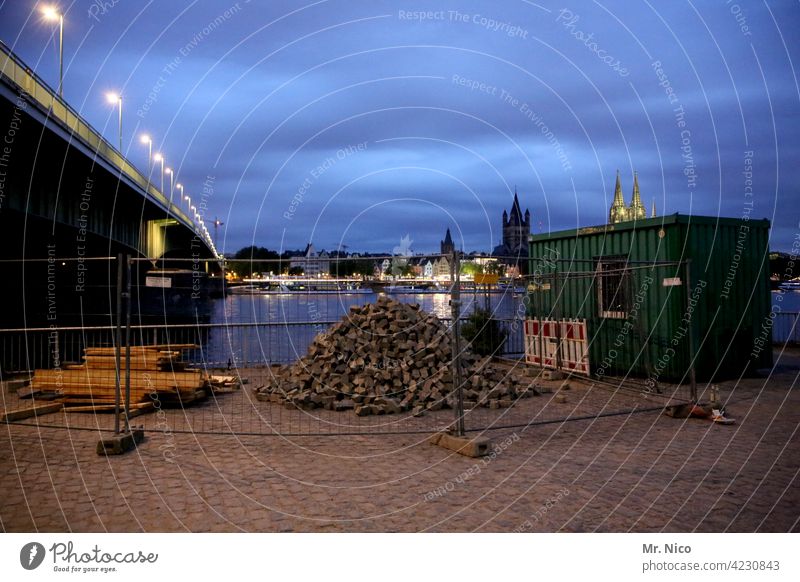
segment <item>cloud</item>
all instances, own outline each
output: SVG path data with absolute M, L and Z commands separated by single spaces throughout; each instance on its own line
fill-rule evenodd
M 800 62 L 799 42 L 790 34 L 799 14 L 796 5 L 744 5 L 738 18 L 725 3 L 640 5 L 618 0 L 570 8 L 579 19 L 569 26 L 557 11 L 524 2 L 491 3 L 476 1 L 320 3 L 304 8 L 293 2 L 207 2 L 187 5 L 119 3 L 96 19 L 87 17 L 91 1 L 72 3 L 68 16 L 66 97 L 93 123 L 114 137 L 113 115 L 98 96 L 108 87 L 124 87 L 126 138 L 131 141 L 130 157 L 142 167 L 147 163 L 132 131 L 149 131 L 177 169 L 188 191 L 197 191 L 207 175 L 216 176 L 210 213 L 226 218 L 226 251 L 248 244 L 300 247 L 313 237 L 316 246 L 330 248 L 345 238 L 353 250 L 387 251 L 408 233 L 419 251 L 433 251 L 449 225 L 468 248 L 490 249 L 499 239 L 500 213 L 509 207 L 514 185 L 533 214 L 535 229 L 556 230 L 605 222 L 617 168 L 621 171 L 627 199 L 636 169 L 648 208 L 655 197 L 659 211 L 734 216 L 742 214 L 744 152 L 754 151 L 755 215 L 774 219 L 773 246 L 788 249 L 796 229 L 798 136 L 794 128 L 800 97 L 793 63 Z M 0 36 L 52 83 L 57 70 L 48 27 L 28 17 L 29 5 L 6 3 L 0 7 Z M 342 149 L 363 143 L 366 149 L 338 160 L 313 179 L 290 221 L 283 216 L 311 173 Z M 399 16 L 401 11 L 433 10 L 444 16 L 421 21 Z M 695 186 L 688 183 L 684 130 L 688 132 Z M 630 74 L 621 76 L 604 58 L 618 59 Z

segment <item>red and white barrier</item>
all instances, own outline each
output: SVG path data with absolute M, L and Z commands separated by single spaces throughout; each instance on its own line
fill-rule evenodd
M 524 322 L 526 362 L 546 368 L 558 369 L 560 360 L 560 368 L 565 371 L 589 375 L 589 359 L 586 320 L 573 320 L 531 319 Z

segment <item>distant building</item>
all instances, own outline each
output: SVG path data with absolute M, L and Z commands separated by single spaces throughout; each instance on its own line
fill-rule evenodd
M 502 244 L 494 248 L 492 255 L 501 259 L 501 262 L 509 264 L 525 263 L 528 257 L 528 241 L 531 231 L 531 217 L 528 208 L 523 215 L 521 210 L 516 189 L 514 199 L 510 213 L 503 211 L 502 222 Z
M 638 180 L 638 174 L 634 171 L 634 181 L 632 198 L 629 206 L 625 206 L 621 185 L 619 172 L 617 170 L 614 199 L 609 211 L 609 224 L 613 224 L 636 220 L 641 220 L 647 218 L 647 212 L 641 198 Z M 651 217 L 655 217 L 656 215 L 654 202 L 652 209 Z
M 450 265 L 449 260 L 443 256 L 436 259 L 432 264 L 431 269 L 431 273 L 434 278 L 444 279 L 445 278 L 449 279 L 451 274 L 450 271 Z
M 313 246 L 313 244 L 309 243 L 302 255 L 291 259 L 290 264 L 290 268 L 294 268 L 298 267 L 302 268 L 305 276 L 310 277 L 317 277 L 329 274 L 330 266 L 329 255 L 324 250 L 320 253 L 317 253 Z
M 412 264 L 413 266 L 415 275 L 419 277 L 429 279 L 433 277 L 434 269 L 434 263 L 436 259 L 424 256 L 415 259 Z
M 446 232 L 445 240 L 440 241 L 440 253 L 443 255 L 452 255 L 455 249 L 455 245 L 454 244 L 451 235 L 449 227 Z

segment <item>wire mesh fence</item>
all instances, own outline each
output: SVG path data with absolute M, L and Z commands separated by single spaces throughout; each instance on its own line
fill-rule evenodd
M 800 312 L 782 312 L 774 312 L 774 321 L 771 332 L 773 343 L 784 344 L 800 344 Z
M 326 435 L 424 433 L 449 428 L 468 432 L 525 426 L 662 408 L 667 402 L 690 399 L 687 387 L 665 383 L 669 374 L 654 375 L 656 348 L 662 341 L 636 301 L 647 278 L 657 274 L 629 266 L 588 271 L 545 271 L 517 263 L 493 257 L 465 257 L 455 254 L 420 257 L 307 257 L 231 261 L 225 265 L 194 259 L 172 259 L 156 262 L 132 259 L 118 261 L 120 285 L 108 287 L 116 293 L 115 311 L 107 315 L 110 325 L 70 325 L 0 329 L 0 364 L 4 372 L 38 370 L 33 383 L 55 368 L 70 381 L 90 386 L 90 393 L 81 392 L 56 413 L 20 421 L 45 426 L 100 430 L 114 430 L 121 417 L 150 431 L 243 435 Z M 313 343 L 357 310 L 373 305 L 382 297 L 419 307 L 419 311 L 435 315 L 453 350 L 436 364 L 447 376 L 440 400 L 430 396 L 424 411 L 403 405 L 385 415 L 380 393 L 356 399 L 356 406 L 341 410 L 332 405 L 353 395 L 337 395 L 323 405 L 265 398 L 258 388 L 276 382 L 276 371 L 305 357 Z M 548 337 L 549 351 L 532 347 L 545 341 L 542 326 L 532 338 L 528 324 L 578 320 L 584 307 L 597 313 L 585 318 L 611 334 L 612 340 L 603 340 L 595 330 L 584 348 L 590 363 L 580 382 L 547 379 L 541 372 L 547 368 L 576 374 L 567 364 L 580 356 L 567 337 Z M 461 360 L 484 340 L 489 341 L 479 351 L 494 358 L 487 385 L 471 391 L 475 370 Z M 374 338 L 374 344 L 389 352 L 408 335 L 403 329 L 387 338 Z M 57 385 L 62 376 L 51 377 L 50 392 L 33 395 L 32 402 L 63 396 Z M 673 305 L 660 304 L 671 316 L 686 310 L 685 288 Z M 204 381 L 203 390 L 182 389 L 183 379 L 194 373 Z M 4 391 L 5 408 L 25 407 L 29 401 Z M 422 344 L 403 365 L 412 367 L 431 352 Z M 654 266 L 662 279 L 681 265 Z M 608 366 L 601 357 L 616 348 L 619 360 Z M 354 409 L 371 405 L 374 413 L 362 417 Z M 541 359 L 535 367 L 530 360 L 535 351 Z M 324 386 L 327 377 L 311 379 Z M 471 327 L 470 338 L 461 337 Z

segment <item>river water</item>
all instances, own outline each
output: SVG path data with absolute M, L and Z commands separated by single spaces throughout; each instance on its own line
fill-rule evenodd
M 203 359 L 209 363 L 249 365 L 270 362 L 280 363 L 291 362 L 304 355 L 313 338 L 345 315 L 352 306 L 376 302 L 379 294 L 306 294 L 232 295 L 213 301 L 211 323 L 219 325 L 209 331 L 205 338 Z M 772 292 L 773 309 L 783 313 L 775 322 L 775 331 L 781 341 L 786 339 L 781 336 L 790 334 L 791 322 L 783 314 L 800 311 L 800 292 Z M 446 294 L 391 294 L 391 298 L 402 302 L 419 304 L 422 308 L 444 319 L 450 319 L 450 296 Z M 496 319 L 515 319 L 524 313 L 521 296 L 509 294 L 490 294 L 490 305 Z M 469 315 L 476 307 L 485 307 L 485 294 L 463 293 L 462 298 L 462 315 Z M 512 351 L 521 350 L 521 332 L 517 328 Z
M 231 294 L 215 303 L 212 313 L 212 323 L 284 323 L 307 322 L 314 323 L 338 321 L 353 306 L 376 302 L 380 294 L 309 294 L 300 293 L 294 294 L 240 295 Z M 445 319 L 451 318 L 450 295 L 445 293 L 412 294 L 392 294 L 388 296 L 397 301 L 418 304 L 423 309 Z M 501 319 L 512 318 L 520 306 L 522 296 L 514 296 L 510 293 L 490 293 L 490 304 L 494 317 Z M 485 294 L 462 293 L 461 297 L 462 303 L 461 314 L 469 314 L 477 307 L 485 307 Z
M 231 294 L 222 299 L 215 300 L 212 306 L 211 323 L 219 325 L 211 329 L 201 343 L 205 346 L 204 361 L 215 364 L 251 365 L 265 362 L 280 363 L 291 362 L 304 355 L 313 338 L 347 314 L 351 306 L 375 303 L 381 294 L 331 294 L 298 293 L 290 294 L 239 295 Z M 423 309 L 443 319 L 451 318 L 450 295 L 445 293 L 433 293 L 417 294 L 389 294 L 393 300 L 420 305 Z M 510 292 L 489 294 L 489 305 L 495 319 L 508 320 L 524 315 L 521 296 L 514 296 Z M 461 294 L 462 305 L 461 312 L 464 317 L 486 304 L 486 295 L 471 293 Z M 521 350 L 521 330 L 515 329 L 514 349 Z

